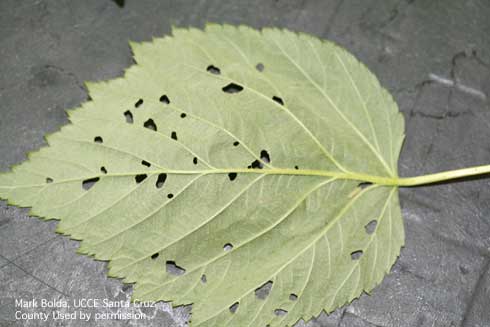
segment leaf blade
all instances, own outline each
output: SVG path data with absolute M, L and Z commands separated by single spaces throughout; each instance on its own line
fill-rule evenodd
M 138 299 L 171 300 L 177 305 L 193 303 L 193 325 L 257 324 L 290 325 L 302 318 L 309 319 L 324 310 L 328 312 L 371 290 L 389 270 L 403 245 L 403 231 L 396 187 L 372 186 L 359 191 L 357 186 L 363 177 L 396 178 L 396 162 L 403 138 L 403 120 L 390 96 L 382 89 L 374 76 L 351 55 L 329 42 L 323 42 L 310 36 L 276 29 L 265 29 L 260 32 L 244 27 L 209 25 L 205 31 L 173 29 L 174 36 L 143 45 L 131 44 L 138 64 L 127 70 L 124 78 L 88 85 L 93 101 L 70 113 L 71 124 L 46 139 L 51 146 L 31 155 L 29 161 L 0 176 L 0 196 L 23 206 L 32 206 L 32 215 L 61 218 L 58 231 L 82 241 L 79 252 L 109 261 L 109 275 L 137 283 L 133 296 Z M 263 300 L 255 298 L 254 290 L 268 281 L 273 282 L 269 296 Z M 170 263 L 186 271 L 183 275 L 173 276 L 165 267 Z M 377 223 L 375 231 L 369 235 L 364 228 L 374 217 Z M 237 302 L 239 307 L 233 314 L 228 308 Z M 228 85 L 234 85 L 234 93 L 226 92 Z M 88 188 L 81 187 L 88 181 L 95 183 Z

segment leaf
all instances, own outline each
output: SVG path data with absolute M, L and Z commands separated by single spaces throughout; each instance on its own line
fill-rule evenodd
M 173 301 L 174 305 L 193 304 L 192 326 L 284 326 L 316 316 L 323 310 L 330 312 L 374 288 L 391 268 L 404 242 L 404 234 L 396 186 L 382 186 L 397 178 L 397 160 L 404 136 L 403 119 L 391 97 L 372 74 L 349 53 L 330 42 L 284 30 L 208 25 L 205 30 L 174 28 L 173 35 L 147 43 L 131 44 L 137 64 L 127 70 L 124 77 L 105 82 L 87 84 L 92 100 L 69 113 L 71 123 L 47 138 L 49 146 L 29 155 L 29 160 L 0 176 L 0 196 L 19 206 L 31 206 L 31 215 L 60 220 L 57 231 L 82 242 L 78 252 L 109 261 L 109 275 L 135 284 L 133 299 Z

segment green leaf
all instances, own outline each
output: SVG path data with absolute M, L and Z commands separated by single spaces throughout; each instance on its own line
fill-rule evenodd
M 0 176 L 0 196 L 13 204 L 32 207 L 31 214 L 48 219 L 59 219 L 58 232 L 82 241 L 79 252 L 109 261 L 109 275 L 135 284 L 133 299 L 172 301 L 174 305 L 193 304 L 192 326 L 284 326 L 316 316 L 323 310 L 330 312 L 374 288 L 393 265 L 404 242 L 404 233 L 398 198 L 397 160 L 404 136 L 404 121 L 393 100 L 368 69 L 347 52 L 330 42 L 284 30 L 208 25 L 205 30 L 174 28 L 173 36 L 138 44 L 131 44 L 137 64 L 127 70 L 124 77 L 105 82 L 87 84 L 92 100 L 69 113 L 71 123 L 47 138 L 49 146 L 29 155 L 29 160 Z M 364 188 L 362 182 L 374 183 Z

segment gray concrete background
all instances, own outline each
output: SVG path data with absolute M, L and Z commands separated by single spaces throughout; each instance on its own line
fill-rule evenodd
M 6 171 L 11 165 L 25 160 L 27 152 L 44 145 L 43 134 L 55 131 L 68 120 L 63 110 L 76 106 L 88 98 L 82 81 L 105 80 L 119 76 L 132 62 L 128 40 L 143 41 L 168 34 L 171 26 L 202 26 L 206 21 L 248 24 L 255 27 L 276 26 L 309 33 L 335 41 L 352 52 L 371 69 L 394 96 L 406 119 L 407 137 L 398 167 L 402 177 L 473 165 L 490 163 L 490 4 L 489 0 L 254 0 L 227 1 L 213 0 L 189 1 L 126 0 L 123 8 L 109 0 L 69 1 L 41 0 L 36 1 L 0 0 L 0 171 Z M 309 327 L 436 326 L 489 327 L 490 321 L 490 179 L 482 178 L 400 191 L 407 238 L 406 246 L 392 271 L 370 296 L 364 296 L 329 316 L 323 315 L 309 323 Z M 79 243 L 53 233 L 57 222 L 43 222 L 27 216 L 27 211 L 0 203 L 0 326 L 22 326 L 14 318 L 14 298 L 49 298 L 56 299 L 97 298 L 126 299 L 132 289 L 118 280 L 106 277 L 106 264 L 75 253 Z M 131 326 L 183 326 L 189 316 L 189 308 L 173 309 L 166 304 L 159 304 L 158 308 L 150 310 L 156 319 L 147 321 L 59 322 L 43 324 L 38 321 L 25 322 L 25 326 Z

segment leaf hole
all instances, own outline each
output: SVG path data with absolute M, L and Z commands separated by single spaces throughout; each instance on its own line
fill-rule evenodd
M 233 249 L 233 245 L 230 243 L 226 243 L 223 247 L 224 251 L 231 251 Z
M 157 127 L 154 121 L 151 118 L 149 119 L 148 120 L 144 122 L 144 127 L 154 131 L 157 131 Z
M 193 164 L 196 165 L 198 164 L 198 159 L 199 158 L 195 157 L 193 159 Z
M 296 165 L 295 167 L 294 165 L 294 169 L 298 170 L 299 168 L 300 167 Z
M 294 301 L 295 301 L 299 298 L 298 297 L 296 294 L 292 293 L 289 295 L 289 300 Z
M 272 288 L 273 282 L 269 280 L 270 281 L 268 281 L 259 287 L 255 290 L 255 294 L 256 298 L 263 300 L 267 298 L 268 297 L 270 293 Z
M 147 167 L 151 167 L 151 164 L 148 162 L 144 160 L 142 160 L 141 163 L 142 165 Z
M 377 225 L 377 221 L 375 220 L 371 220 L 369 223 L 364 226 L 367 234 L 372 234 L 375 230 Z
M 260 157 L 262 161 L 266 163 L 270 163 L 271 162 L 269 153 L 266 150 L 262 150 L 260 154 Z
M 282 100 L 283 99 L 277 96 L 273 96 L 272 99 L 276 102 L 281 105 L 284 105 L 284 101 Z
M 237 84 L 233 83 L 229 83 L 229 84 L 222 88 L 223 92 L 232 94 L 241 92 L 243 89 L 243 87 Z
M 167 95 L 162 95 L 159 99 L 160 102 L 166 104 L 170 104 L 170 101 Z
M 166 261 L 166 272 L 172 275 L 179 276 L 183 275 L 185 273 L 185 269 L 184 268 L 177 265 L 175 261 Z
M 96 143 L 100 143 L 99 144 L 103 143 L 103 138 L 101 136 L 97 136 L 94 138 L 94 142 Z
M 159 173 L 156 183 L 156 187 L 158 188 L 162 188 L 164 185 L 167 178 L 167 174 L 163 173 L 161 173 L 160 175 Z
M 183 119 L 184 118 L 187 116 L 186 113 L 181 113 L 180 117 Z
M 147 174 L 139 174 L 135 176 L 135 180 L 137 184 L 141 183 L 143 181 L 147 178 Z
M 358 187 L 362 189 L 363 189 L 373 184 L 370 182 L 362 182 L 358 184 Z
M 239 306 L 239 302 L 235 302 L 234 304 L 229 307 L 229 311 L 233 314 L 237 312 Z
M 263 163 L 258 160 L 256 160 L 252 162 L 250 166 L 248 166 L 249 168 L 256 169 L 262 169 L 263 167 Z
M 158 258 L 159 254 L 160 253 L 153 253 L 155 254 L 151 255 L 151 259 L 154 260 Z
M 288 312 L 287 310 L 282 309 L 278 308 L 280 309 L 275 309 L 274 312 L 275 315 L 281 317 L 285 316 Z
M 363 251 L 362 250 L 358 250 L 351 253 L 351 259 L 354 260 L 359 260 L 363 254 Z
M 100 169 L 100 170 L 103 174 L 107 174 L 107 168 L 106 170 L 105 166 L 102 166 Z
M 98 177 L 93 178 L 87 179 L 82 182 L 82 187 L 84 190 L 88 190 L 94 186 L 99 180 L 100 178 Z
M 46 178 L 46 183 L 48 184 L 53 183 L 53 179 L 49 177 Z
M 235 141 L 234 143 L 233 141 L 233 146 L 238 146 L 240 144 L 239 141 Z
M 167 198 L 170 199 L 171 199 L 175 196 L 171 193 L 169 193 L 168 195 L 167 193 Z
M 236 179 L 237 175 L 237 173 L 233 172 L 231 173 L 229 173 L 228 176 L 230 181 L 234 181 Z
M 172 139 L 177 140 L 178 140 L 177 135 L 178 134 L 174 131 L 172 131 L 171 136 Z
M 205 274 L 204 273 L 201 277 L 201 282 L 204 284 L 208 283 L 207 282 L 207 278 Z
M 124 112 L 124 116 L 125 118 L 127 123 L 132 124 L 134 122 L 132 113 L 130 113 L 132 112 L 128 110 Z
M 135 104 L 134 107 L 135 105 L 135 109 L 136 108 L 140 107 L 143 103 L 144 102 L 143 99 L 139 99 Z
M 262 63 L 258 63 L 255 68 L 260 72 L 263 72 L 265 68 L 264 64 Z
M 206 69 L 208 72 L 216 75 L 220 75 L 220 73 L 221 73 L 219 68 L 213 65 L 209 65 Z

